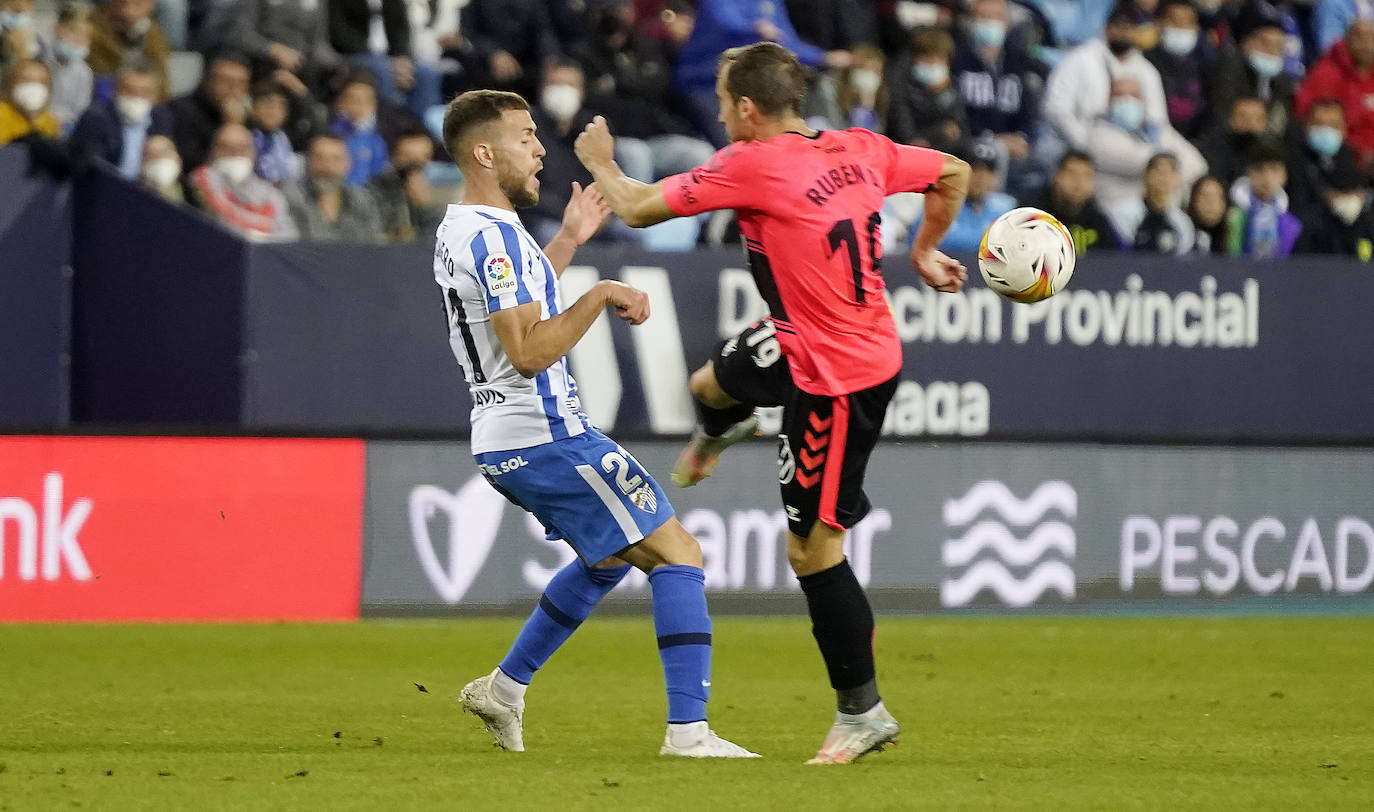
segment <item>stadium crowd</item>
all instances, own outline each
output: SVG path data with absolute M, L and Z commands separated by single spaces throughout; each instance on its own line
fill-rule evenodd
M 604 114 L 617 136 L 617 160 L 630 176 L 650 182 L 705 162 L 726 139 L 716 117 L 714 66 L 723 50 L 766 38 L 790 47 L 813 72 L 805 115 L 816 128 L 863 127 L 960 155 L 975 168 L 968 198 L 942 249 L 971 252 L 993 218 L 1022 203 L 1048 210 L 1069 226 L 1079 251 L 1134 251 L 1278 258 L 1294 253 L 1374 254 L 1374 4 L 1360 0 L 1123 0 L 201 0 L 105 0 L 101 3 L 0 0 L 0 143 L 31 141 L 55 171 L 82 172 L 97 161 L 174 203 L 191 205 L 251 239 L 402 241 L 429 238 L 461 181 L 437 139 L 444 101 L 471 87 L 507 88 L 530 98 L 545 156 L 539 205 L 521 213 L 534 236 L 545 240 L 556 231 L 573 181 L 591 181 L 573 154 L 573 140 L 592 115 Z M 729 216 L 670 222 L 641 232 L 613 226 L 600 237 L 668 250 L 734 238 Z M 898 195 L 883 210 L 884 242 L 891 248 L 908 242 L 921 216 L 920 195 Z

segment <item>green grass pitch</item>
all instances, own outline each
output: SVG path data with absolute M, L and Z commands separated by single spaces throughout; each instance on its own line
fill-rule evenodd
M 490 669 L 520 624 L 516 619 L 376 621 L 336 625 L 182 626 L 0 626 L 0 809 L 685 809 L 1370 809 L 1374 802 L 1374 617 L 1146 618 L 880 617 L 877 641 L 882 693 L 906 729 L 900 746 L 844 768 L 803 767 L 829 725 L 832 699 L 805 618 L 717 619 L 712 715 L 717 731 L 764 754 L 764 760 L 705 763 L 659 759 L 664 699 L 651 622 L 643 617 L 594 617 L 534 681 L 526 710 L 526 754 L 501 753 L 453 699 L 463 682 Z

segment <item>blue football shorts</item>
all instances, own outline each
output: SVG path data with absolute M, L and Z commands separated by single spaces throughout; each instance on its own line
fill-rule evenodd
M 473 455 L 479 469 L 494 488 L 514 504 L 532 513 L 543 525 L 550 539 L 564 539 L 585 563 L 593 565 L 648 536 L 675 514 L 663 490 L 630 453 L 594 428 L 582 434 L 534 447 Z

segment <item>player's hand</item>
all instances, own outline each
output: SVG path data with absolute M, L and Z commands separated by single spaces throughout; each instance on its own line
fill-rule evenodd
M 578 159 L 589 168 L 596 164 L 608 163 L 614 161 L 614 140 L 604 116 L 597 115 L 577 137 L 574 147 Z
M 561 229 L 578 247 L 585 243 L 603 227 L 612 212 L 594 183 L 583 189 L 579 182 L 573 181 L 571 197 L 563 213 Z
M 932 249 L 925 251 L 913 251 L 911 258 L 914 267 L 926 284 L 937 291 L 954 293 L 960 291 L 967 279 L 967 270 L 960 262 L 937 250 Z
M 617 316 L 633 325 L 641 324 L 649 317 L 650 311 L 648 295 L 640 290 L 616 281 L 602 280 L 599 284 L 604 286 L 607 304 L 613 307 Z

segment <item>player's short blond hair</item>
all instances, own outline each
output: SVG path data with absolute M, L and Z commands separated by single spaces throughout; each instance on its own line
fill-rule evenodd
M 465 153 L 464 142 L 470 135 L 483 126 L 501 120 L 503 113 L 509 110 L 528 110 L 529 106 L 526 100 L 518 94 L 504 91 L 486 90 L 472 90 L 460 94 L 449 103 L 444 115 L 442 131 L 444 146 L 456 163 L 461 161 Z

